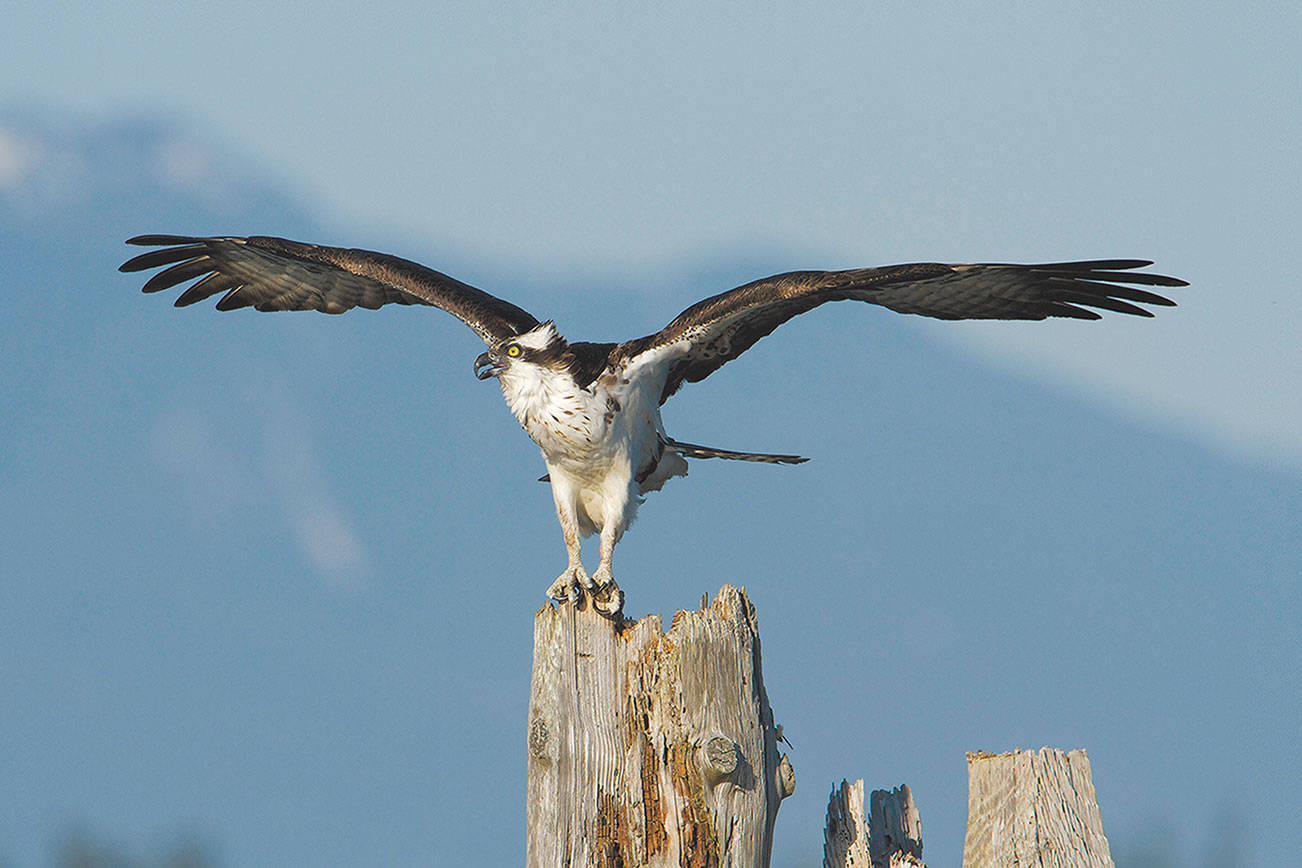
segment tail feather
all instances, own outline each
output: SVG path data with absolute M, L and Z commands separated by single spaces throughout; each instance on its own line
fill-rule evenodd
M 717 458 L 779 464 L 797 464 L 807 462 L 808 458 L 790 455 L 740 452 L 702 446 L 681 442 L 671 439 L 666 439 L 666 448 L 685 457 L 698 459 Z
M 808 462 L 808 458 L 791 455 L 739 452 L 702 446 L 666 439 L 665 444 L 666 449 L 686 457 L 699 459 L 718 458 L 777 464 L 797 464 Z M 538 482 L 550 482 L 550 474 L 538 478 Z

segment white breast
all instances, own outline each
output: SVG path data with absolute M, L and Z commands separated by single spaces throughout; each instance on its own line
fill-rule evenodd
M 567 374 L 530 366 L 516 376 L 501 378 L 504 395 L 513 413 L 530 436 L 542 449 L 549 463 L 561 463 L 577 470 L 579 465 L 600 464 L 599 472 L 608 472 L 610 462 L 623 462 L 639 467 L 658 452 L 657 432 L 659 427 L 658 385 L 623 377 L 620 371 L 608 372 L 585 389 L 577 388 Z
M 542 449 L 548 460 L 567 456 L 586 459 L 606 437 L 605 401 L 593 391 L 577 388 L 566 373 L 531 365 L 522 365 L 505 372 L 500 378 L 503 393 L 509 407 L 526 432 Z

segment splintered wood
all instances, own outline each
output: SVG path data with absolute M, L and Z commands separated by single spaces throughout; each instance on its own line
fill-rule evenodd
M 528 725 L 527 866 L 592 866 L 768 866 L 773 827 L 779 803 L 795 787 L 790 765 L 777 751 L 777 732 L 761 678 L 759 641 L 755 613 L 744 592 L 726 585 L 710 605 L 697 612 L 677 612 L 667 633 L 656 615 L 637 620 L 609 619 L 581 604 L 546 605 L 536 614 L 533 671 Z
M 1094 789 L 1089 761 L 1084 750 L 1066 752 L 1045 747 L 1038 752 L 1028 750 L 1002 754 L 969 753 L 969 815 L 964 852 L 963 868 L 992 868 L 1013 865 L 1035 868 L 1109 868 L 1113 866 Z
M 861 778 L 852 785 L 843 780 L 839 790 L 834 789 L 829 800 L 825 833 L 824 868 L 926 868 L 922 860 L 921 822 L 909 788 L 905 784 L 892 790 L 876 790 L 871 793 L 869 813 L 865 816 L 863 782 Z

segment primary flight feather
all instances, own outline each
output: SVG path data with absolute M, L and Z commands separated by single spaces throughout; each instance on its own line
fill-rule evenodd
M 1096 309 L 1152 317 L 1142 305 L 1172 306 L 1175 302 L 1139 286 L 1180 287 L 1185 280 L 1136 270 L 1153 264 L 1145 260 L 1120 259 L 1036 264 L 960 264 L 921 263 L 835 271 L 798 271 L 767 277 L 695 303 L 656 333 L 621 343 L 567 342 L 551 321 L 541 322 L 519 307 L 432 269 L 383 253 L 310 244 L 272 237 L 206 237 L 143 235 L 126 243 L 158 248 L 128 260 L 119 269 L 126 273 L 167 266 L 144 283 L 145 293 L 169 289 L 194 280 L 174 301 L 183 307 L 219 294 L 218 310 L 252 307 L 260 311 L 303 310 L 342 313 L 354 307 L 377 308 L 387 303 L 431 305 L 453 314 L 475 331 L 489 348 L 474 361 L 476 377 L 497 379 L 510 409 L 542 452 L 568 554 L 568 565 L 547 593 L 558 600 L 587 589 L 602 612 L 618 613 L 623 599 L 611 573 L 614 546 L 631 523 L 645 493 L 660 489 L 669 478 L 687 474 L 687 458 L 717 458 L 795 464 L 807 460 L 796 456 L 737 452 L 683 443 L 666 436 L 659 407 L 686 382 L 700 381 L 794 316 L 831 301 L 853 300 L 874 303 L 899 312 L 945 319 L 1042 320 L 1051 317 L 1099 319 Z M 598 568 L 589 576 L 580 563 L 580 539 L 599 532 L 602 549 Z

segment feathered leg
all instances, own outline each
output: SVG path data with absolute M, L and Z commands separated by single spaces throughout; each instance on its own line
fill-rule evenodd
M 550 598 L 560 601 L 565 601 L 578 594 L 580 588 L 593 588 L 593 582 L 581 565 L 581 538 L 573 489 L 559 474 L 551 473 L 551 483 L 558 517 L 567 550 L 568 565 L 549 589 L 547 593 Z
M 615 616 L 622 608 L 624 596 L 613 578 L 613 553 L 615 546 L 634 519 L 641 500 L 630 467 L 629 476 L 611 476 L 606 480 L 603 502 L 603 513 L 600 524 L 600 563 L 592 577 L 594 586 L 593 601 L 595 607 L 604 614 Z
M 613 548 L 622 535 L 623 522 L 612 520 L 606 522 L 601 533 L 601 559 L 598 567 L 591 578 L 594 584 L 593 597 L 594 606 L 606 615 L 616 615 L 622 608 L 624 596 L 613 577 Z

